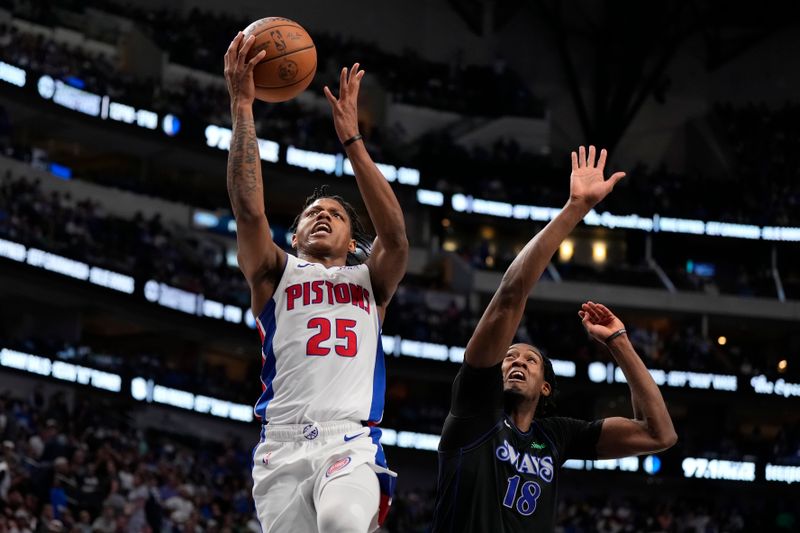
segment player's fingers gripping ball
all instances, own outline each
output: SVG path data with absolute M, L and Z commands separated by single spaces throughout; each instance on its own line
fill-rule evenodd
M 280 102 L 290 100 L 306 89 L 313 79 L 317 65 L 316 48 L 308 32 L 294 21 L 279 17 L 267 17 L 251 23 L 244 31 L 244 39 L 254 34 L 255 40 L 245 60 L 250 60 L 262 50 L 266 52 L 262 60 L 254 67 L 253 74 L 257 99 L 268 102 Z

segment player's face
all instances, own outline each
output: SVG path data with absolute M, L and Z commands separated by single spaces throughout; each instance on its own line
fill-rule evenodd
M 312 256 L 329 256 L 346 257 L 348 252 L 355 252 L 355 242 L 351 237 L 350 220 L 345 209 L 338 201 L 328 198 L 320 198 L 306 208 L 301 215 L 293 241 L 293 247 L 303 251 Z
M 528 344 L 516 344 L 509 347 L 502 364 L 502 372 L 504 384 L 504 390 L 514 392 L 528 399 L 533 399 L 541 395 L 549 395 L 551 390 L 550 384 L 545 381 L 544 374 L 544 362 L 541 354 Z

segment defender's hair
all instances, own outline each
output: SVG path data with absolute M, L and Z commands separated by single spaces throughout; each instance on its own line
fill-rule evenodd
M 302 213 L 312 204 L 317 200 L 325 198 L 334 200 L 341 204 L 348 216 L 350 223 L 351 237 L 356 241 L 356 252 L 348 252 L 347 263 L 348 266 L 363 264 L 369 256 L 371 250 L 373 238 L 365 229 L 357 213 L 351 204 L 338 195 L 332 194 L 328 192 L 328 185 L 326 184 L 315 189 L 311 195 L 307 197 L 301 210 L 294 220 L 289 230 L 291 233 L 296 233 Z
M 550 384 L 551 391 L 549 396 L 540 395 L 534 418 L 541 418 L 551 416 L 554 414 L 556 407 L 555 398 L 557 394 L 557 385 L 556 378 L 551 360 L 547 357 L 536 347 L 544 363 L 544 378 L 546 382 Z

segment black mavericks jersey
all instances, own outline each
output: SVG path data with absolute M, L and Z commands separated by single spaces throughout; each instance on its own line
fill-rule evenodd
M 432 533 L 513 533 L 519 532 L 534 533 L 554 531 L 557 486 L 560 468 L 567 459 L 596 459 L 595 448 L 603 421 L 587 422 L 561 416 L 536 419 L 527 433 L 520 432 L 503 411 L 503 384 L 500 364 L 487 369 L 475 369 L 464 363 L 454 382 L 450 412 L 445 423 L 439 447 L 439 470 L 436 507 Z

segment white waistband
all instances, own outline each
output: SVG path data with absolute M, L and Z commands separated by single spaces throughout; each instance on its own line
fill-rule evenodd
M 284 442 L 306 441 L 310 441 L 318 439 L 325 439 L 333 435 L 341 435 L 345 433 L 350 433 L 365 428 L 362 424 L 351 421 L 331 421 L 323 423 L 315 422 L 310 422 L 306 424 L 296 424 L 280 425 L 266 424 L 265 428 L 265 438 L 268 440 Z

